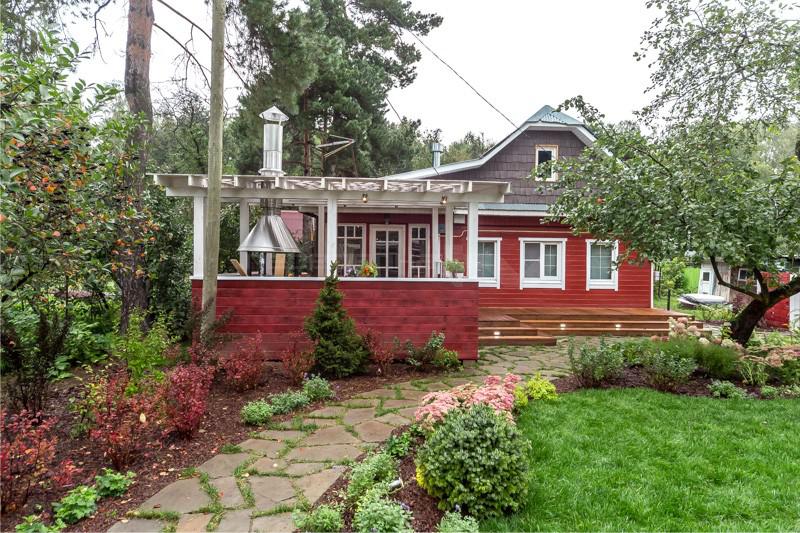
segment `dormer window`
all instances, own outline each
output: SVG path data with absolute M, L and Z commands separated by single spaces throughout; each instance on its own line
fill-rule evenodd
M 556 161 L 558 158 L 558 145 L 535 145 L 535 170 L 538 176 L 538 166 L 546 164 Z M 556 179 L 556 175 L 553 169 L 552 165 L 550 165 L 548 180 Z

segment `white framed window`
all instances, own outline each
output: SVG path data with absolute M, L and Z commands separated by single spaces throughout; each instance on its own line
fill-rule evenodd
M 602 241 L 587 239 L 586 244 L 587 277 L 586 290 L 595 289 L 605 289 L 618 290 L 618 270 L 616 265 L 618 254 L 618 242 Z
M 338 224 L 337 229 L 337 257 L 338 267 L 337 271 L 340 276 L 357 276 L 359 272 L 365 257 L 366 227 L 362 224 Z
M 752 276 L 752 272 L 748 269 L 740 268 L 737 275 L 737 280 L 740 282 L 749 282 Z
M 480 287 L 489 287 L 500 288 L 500 247 L 502 238 L 479 238 L 478 241 L 477 257 L 478 261 L 477 270 L 477 275 Z
M 535 170 L 538 170 L 539 165 L 541 165 L 558 160 L 558 145 L 541 145 L 537 144 L 534 148 L 535 152 Z M 551 164 L 550 171 L 550 175 L 548 180 L 553 180 L 557 178 L 557 175 L 554 171 Z
M 556 288 L 565 289 L 565 260 L 566 238 L 520 238 L 520 288 Z
M 377 265 L 378 277 L 395 278 L 404 277 L 405 241 L 406 225 L 370 225 L 370 250 L 371 260 Z
M 426 224 L 409 224 L 409 231 L 408 257 L 409 261 L 408 270 L 410 278 L 424 278 L 428 277 L 429 267 L 429 256 L 430 226 Z

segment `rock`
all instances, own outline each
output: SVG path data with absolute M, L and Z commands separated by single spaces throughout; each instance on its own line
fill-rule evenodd
M 248 479 L 255 501 L 255 506 L 258 511 L 268 511 L 283 503 L 294 499 L 295 491 L 289 478 L 284 477 L 264 476 L 252 476 Z
M 186 514 L 182 515 L 176 527 L 176 533 L 198 533 L 206 531 L 206 526 L 213 516 L 211 513 L 204 513 L 202 514 Z
M 212 480 L 212 485 L 216 487 L 220 496 L 220 502 L 224 507 L 229 508 L 237 507 L 245 503 L 236 481 L 235 477 L 225 477 Z
M 252 520 L 251 531 L 253 533 L 289 533 L 294 532 L 295 528 L 291 513 L 282 513 L 273 515 L 256 518 Z
M 178 480 L 165 487 L 153 496 L 143 503 L 140 509 L 145 510 L 174 511 L 180 513 L 190 513 L 196 511 L 205 506 L 209 505 L 211 501 L 208 495 L 202 488 L 198 479 L 192 478 L 193 479 Z
M 217 528 L 215 531 L 222 533 L 238 533 L 249 532 L 251 520 L 250 516 L 251 512 L 250 510 L 241 510 L 237 511 L 227 511 L 224 515 Z
M 210 459 L 198 467 L 199 471 L 207 473 L 212 478 L 231 476 L 236 468 L 253 456 L 247 453 L 235 453 L 233 454 L 220 454 Z
M 292 461 L 306 461 L 310 462 L 331 461 L 340 461 L 344 459 L 354 459 L 359 456 L 363 452 L 354 446 L 346 444 L 340 444 L 336 445 L 332 445 L 305 447 L 298 447 L 291 450 L 286 458 Z
M 343 472 L 343 468 L 339 467 L 334 467 L 314 474 L 308 475 L 299 479 L 295 483 L 296 487 L 302 491 L 309 503 L 314 504 L 336 480 L 340 477 Z
M 338 425 L 316 430 L 300 442 L 305 446 L 313 446 L 335 444 L 360 444 L 360 441 L 348 432 L 344 427 Z
M 361 439 L 366 442 L 382 442 L 387 439 L 394 429 L 393 426 L 373 420 L 358 424 L 354 428 Z
M 132 519 L 125 522 L 118 522 L 108 529 L 108 532 L 113 533 L 160 533 L 163 527 L 163 523 L 159 520 L 141 519 Z

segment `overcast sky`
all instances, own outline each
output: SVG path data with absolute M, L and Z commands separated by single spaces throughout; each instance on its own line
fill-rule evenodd
M 640 38 L 655 13 L 646 9 L 642 0 L 413 0 L 417 9 L 437 12 L 444 17 L 443 25 L 422 39 L 517 125 L 545 104 L 556 106 L 566 98 L 580 94 L 603 111 L 611 121 L 631 118 L 631 111 L 647 102 L 644 92 L 648 79 L 647 66 L 632 59 Z M 416 82 L 406 88 L 393 90 L 388 97 L 399 114 L 421 120 L 423 129 L 441 128 L 445 143 L 458 138 L 468 131 L 481 132 L 496 142 L 514 129 L 428 51 L 423 49 Z M 100 29 L 102 57 L 97 53 L 77 72 L 84 80 L 96 82 L 121 82 L 123 76 L 127 2 L 117 0 L 100 15 L 103 25 Z M 154 99 L 170 78 L 185 72 L 175 64 L 181 49 L 159 30 L 154 28 L 151 76 Z M 184 43 L 189 37 L 188 25 L 159 3 L 154 2 L 156 22 Z M 210 32 L 210 11 L 203 0 L 173 0 L 172 4 Z M 83 21 L 67 29 L 83 45 L 88 47 L 95 37 L 92 23 Z M 241 83 L 229 69 L 226 73 L 226 99 L 229 106 L 235 106 Z M 195 30 L 194 48 L 200 61 L 208 65 L 210 43 Z M 190 85 L 200 90 L 205 86 L 197 70 L 189 72 Z M 389 111 L 388 118 L 396 121 L 394 113 Z

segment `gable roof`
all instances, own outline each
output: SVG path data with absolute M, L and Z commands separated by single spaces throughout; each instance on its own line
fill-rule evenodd
M 504 148 L 525 131 L 569 130 L 587 146 L 594 143 L 595 138 L 584 123 L 564 113 L 557 111 L 549 105 L 545 105 L 532 115 L 515 130 L 491 148 L 480 157 L 476 159 L 469 160 L 395 174 L 386 177 L 397 179 L 426 179 L 460 171 L 478 168 L 490 160 Z

